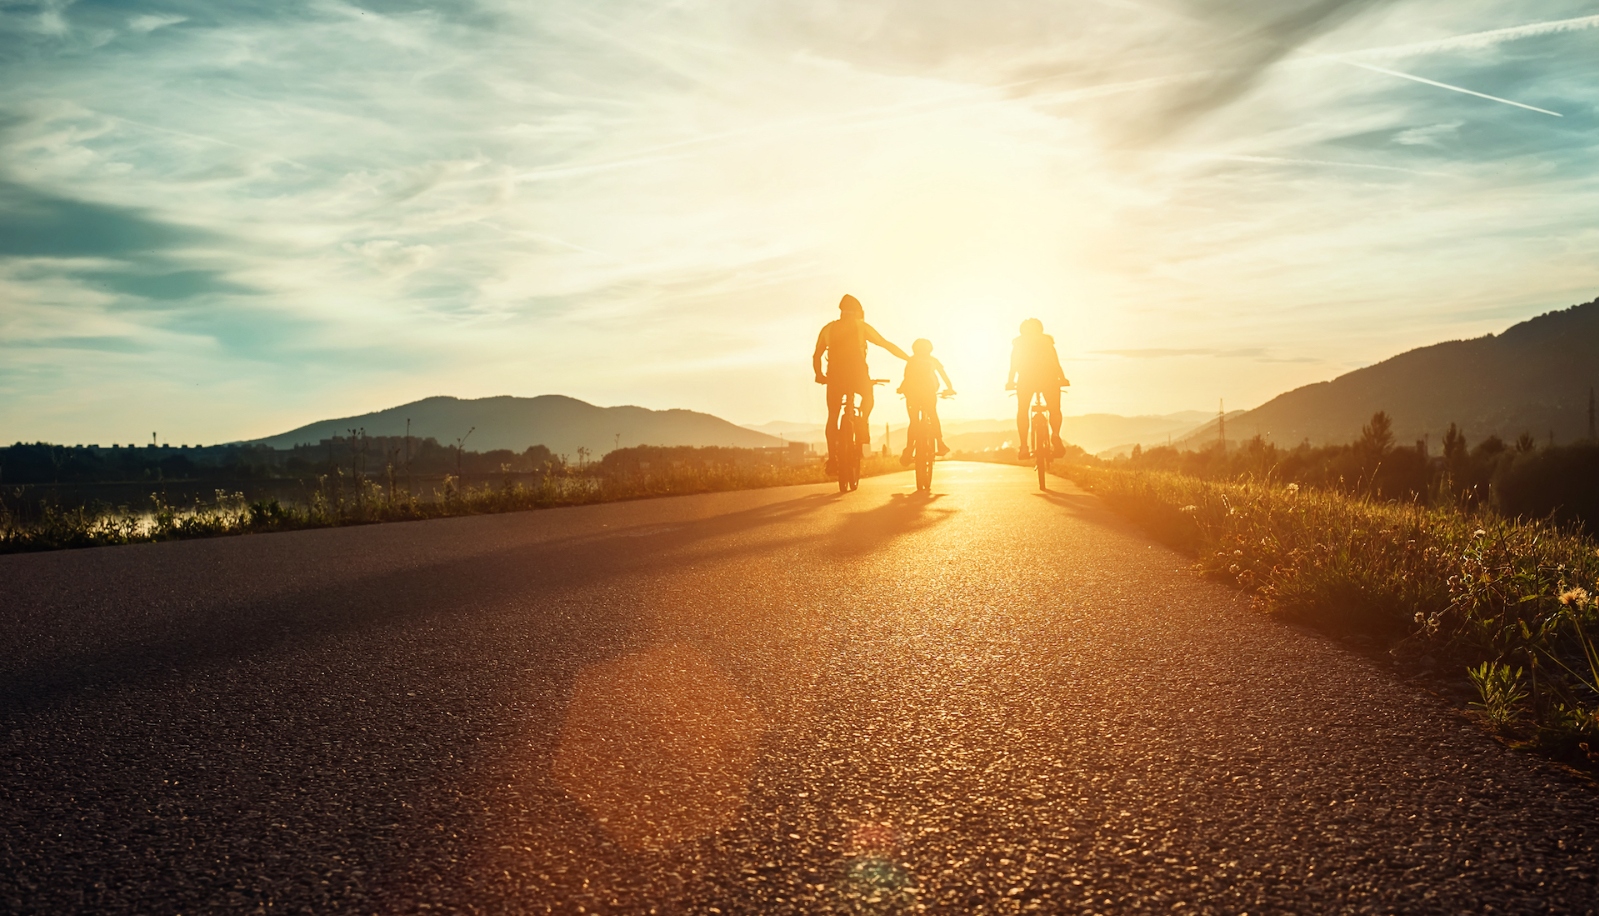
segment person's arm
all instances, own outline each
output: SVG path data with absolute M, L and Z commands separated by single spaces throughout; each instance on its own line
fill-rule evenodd
M 945 368 L 941 362 L 934 362 L 938 373 L 943 378 L 947 394 L 955 394 L 953 384 L 949 377 Z
M 909 360 L 910 356 L 896 345 L 882 337 L 871 325 L 867 324 L 865 328 L 866 338 L 869 342 L 877 344 L 902 360 Z
M 1005 387 L 1008 390 L 1015 390 L 1017 386 L 1020 371 L 1019 362 L 1019 355 L 1020 345 L 1013 342 L 1013 349 L 1010 362 L 1010 366 Z
M 826 384 L 827 380 L 822 368 L 822 357 L 827 348 L 828 341 L 827 326 L 824 326 L 818 337 L 815 349 L 813 353 L 813 368 L 816 384 Z

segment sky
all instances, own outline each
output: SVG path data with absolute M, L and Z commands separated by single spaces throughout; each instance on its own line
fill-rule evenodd
M 118 2 L 0 0 L 0 441 L 208 443 L 250 438 L 433 395 L 566 394 L 599 404 L 695 408 L 739 422 L 820 421 L 826 412 L 808 363 L 817 333 L 846 291 L 860 298 L 874 327 L 901 346 L 928 337 L 961 391 L 945 415 L 998 418 L 1014 410 L 1002 388 L 1011 338 L 1024 317 L 1043 319 L 1073 381 L 1066 412 L 1156 413 L 1253 407 L 1279 393 L 1439 340 L 1478 336 L 1599 295 L 1599 2 L 1440 0 L 681 0 Z M 873 373 L 898 380 L 898 360 L 877 352 Z

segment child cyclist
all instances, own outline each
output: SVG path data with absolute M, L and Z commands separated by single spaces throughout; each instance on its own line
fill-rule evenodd
M 956 394 L 943 364 L 931 355 L 934 346 L 926 339 L 917 339 L 912 345 L 912 355 L 907 362 L 903 381 L 898 391 L 905 396 L 910 423 L 915 423 L 919 412 L 925 414 L 932 424 L 933 435 L 937 442 L 937 453 L 940 457 L 950 452 L 943 440 L 941 426 L 937 413 L 937 404 L 939 397 L 939 376 L 944 380 L 945 396 Z M 908 434 L 906 447 L 901 457 L 901 463 L 909 465 L 912 459 L 912 444 Z

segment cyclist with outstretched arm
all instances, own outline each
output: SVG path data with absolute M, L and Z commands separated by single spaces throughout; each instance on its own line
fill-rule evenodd
M 828 421 L 826 431 L 828 446 L 827 473 L 836 473 L 835 430 L 844 395 L 860 395 L 861 445 L 869 444 L 869 417 L 874 404 L 873 387 L 867 365 L 867 344 L 876 344 L 904 361 L 910 356 L 864 321 L 864 310 L 858 299 L 846 293 L 839 303 L 840 317 L 822 328 L 812 357 L 816 383 L 827 385 Z M 825 372 L 823 366 L 824 353 L 827 360 Z
M 1053 449 L 1057 455 L 1063 453 L 1064 445 L 1060 437 L 1062 423 L 1061 404 L 1061 387 L 1070 385 L 1061 366 L 1053 337 L 1043 333 L 1043 324 L 1039 319 L 1030 318 L 1021 323 L 1019 336 L 1014 339 L 1009 373 L 1006 388 L 1017 392 L 1017 423 L 1020 461 L 1031 458 L 1028 433 L 1030 403 L 1034 394 L 1042 392 L 1049 411 Z

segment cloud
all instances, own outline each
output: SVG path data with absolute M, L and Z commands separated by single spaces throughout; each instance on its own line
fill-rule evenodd
M 158 29 L 188 21 L 188 17 L 175 15 L 153 14 L 142 14 L 131 17 L 128 21 L 128 27 L 130 31 L 140 34 L 147 34 Z
M 137 411 L 170 410 L 158 426 L 190 439 L 244 434 L 228 425 L 262 410 L 317 413 L 433 394 L 563 391 L 597 401 L 693 407 L 755 421 L 819 408 L 805 372 L 809 343 L 843 289 L 863 295 L 878 327 L 895 339 L 934 338 L 957 377 L 1002 376 L 1008 329 L 1030 313 L 1071 331 L 1072 349 L 1103 354 L 1073 373 L 1080 409 L 1165 412 L 1218 392 L 1244 403 L 1311 380 L 1315 369 L 1490 329 L 1483 308 L 1524 314 L 1598 285 L 1591 214 L 1599 198 L 1592 28 L 1533 22 L 1511 35 L 1497 25 L 1591 14 L 1587 0 L 1395 0 L 1385 4 L 1192 0 L 696 0 L 692 3 L 314 0 L 248 5 L 178 1 L 57 5 L 66 33 L 41 36 L 37 6 L 0 3 L 0 362 L 7 373 L 0 422 L 46 437 L 120 419 L 77 412 L 95 391 L 126 390 Z M 1560 120 L 1307 58 L 1323 52 L 1381 64 L 1386 49 L 1424 46 L 1427 77 L 1568 113 Z M 133 340 L 138 353 L 24 343 Z M 973 393 L 961 409 L 998 416 L 1007 403 Z M 204 393 L 237 384 L 225 411 Z M 123 36 L 91 50 L 92 34 Z
M 1140 360 L 1155 360 L 1199 357 L 1234 360 L 1248 360 L 1259 363 L 1278 364 L 1304 364 L 1322 362 L 1314 357 L 1304 356 L 1286 357 L 1272 356 L 1267 348 L 1248 347 L 1244 348 L 1144 348 L 1092 350 L 1092 354 Z
M 1394 136 L 1394 142 L 1406 146 L 1441 146 L 1443 140 L 1456 137 L 1465 121 L 1457 120 L 1403 130 Z
M 1142 126 L 1141 135 L 1150 140 L 1170 133 L 1243 96 L 1260 81 L 1267 70 L 1308 42 L 1374 4 L 1377 0 L 1302 0 L 1272 4 L 1273 16 L 1262 20 L 1259 16 L 1260 4 L 1238 0 L 1217 0 L 1195 3 L 1196 9 L 1212 24 L 1210 40 L 1201 42 L 1195 53 L 1214 68 L 1206 74 L 1163 97 Z
M 1228 349 L 1206 348 L 1138 348 L 1136 349 L 1111 349 L 1090 351 L 1097 354 L 1116 356 L 1132 359 L 1160 359 L 1198 356 L 1220 358 L 1240 358 L 1251 359 L 1265 357 L 1266 351 L 1262 348 L 1244 348 Z
M 153 252 L 201 241 L 210 233 L 161 221 L 136 209 L 86 202 L 44 192 L 16 183 L 0 180 L 0 256 L 85 257 L 147 256 Z

